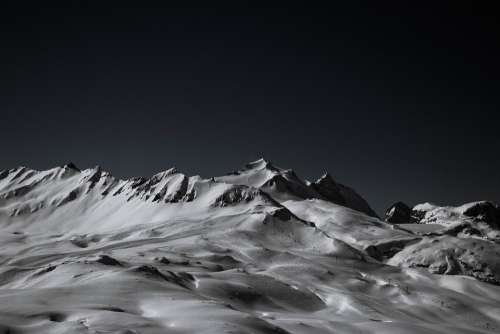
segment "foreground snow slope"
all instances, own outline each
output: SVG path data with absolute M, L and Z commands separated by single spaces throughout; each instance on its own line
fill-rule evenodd
M 380 221 L 363 198 L 351 189 L 337 183 L 327 174 L 315 182 L 302 181 L 293 171 L 281 169 L 263 160 L 258 160 L 231 174 L 210 179 L 190 177 L 171 169 L 148 178 L 118 179 L 98 167 L 81 171 L 71 164 L 46 171 L 36 171 L 23 167 L 0 172 L 0 333 L 496 333 L 500 328 L 500 287 L 461 275 L 438 275 L 404 261 L 413 256 L 413 249 L 433 249 L 425 245 L 430 239 L 457 238 L 455 246 L 471 240 L 461 235 L 424 235 Z M 451 269 L 448 273 L 485 277 Z M 465 245 L 462 258 L 474 258 Z M 429 243 L 449 246 L 448 240 Z

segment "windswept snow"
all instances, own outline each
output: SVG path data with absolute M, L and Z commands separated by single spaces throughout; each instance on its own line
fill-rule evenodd
M 336 182 L 327 173 L 314 183 L 304 181 L 292 170 L 282 169 L 262 159 L 248 164 L 241 170 L 224 176 L 207 179 L 185 175 L 173 168 L 153 176 L 121 180 L 99 167 L 81 170 L 72 164 L 44 171 L 21 167 L 0 172 L 0 333 L 427 333 L 497 333 L 500 329 L 500 297 L 497 230 L 481 216 L 486 209 L 472 205 L 451 209 L 427 205 L 416 208 L 444 228 L 425 233 L 379 220 L 364 199 L 353 190 Z M 469 216 L 479 210 L 476 217 Z

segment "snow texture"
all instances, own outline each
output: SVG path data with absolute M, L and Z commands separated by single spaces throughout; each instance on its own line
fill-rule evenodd
M 500 329 L 500 291 L 499 244 L 496 205 L 474 203 L 457 208 L 420 205 L 413 208 L 422 218 L 415 224 L 390 224 L 380 220 L 363 198 L 352 189 L 338 183 L 327 173 L 315 182 L 304 181 L 293 171 L 277 167 L 263 158 L 227 175 L 208 179 L 185 175 L 173 168 L 152 176 L 121 180 L 99 167 L 81 170 L 72 164 L 43 171 L 22 167 L 0 171 L 0 333 L 344 333 L 498 333 Z

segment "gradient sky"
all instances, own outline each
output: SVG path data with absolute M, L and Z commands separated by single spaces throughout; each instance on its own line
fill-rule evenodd
M 379 7 L 365 4 L 306 7 L 310 2 L 284 7 L 258 7 L 241 1 L 228 5 L 198 7 L 193 3 L 181 1 L 186 7 L 133 7 L 148 2 L 93 2 L 64 1 L 60 7 L 31 7 L 22 1 L 2 6 L 0 68 L 0 169 L 23 165 L 42 170 L 71 161 L 84 169 L 98 164 L 118 177 L 146 176 L 175 165 L 186 174 L 222 175 L 262 156 L 283 167 L 295 169 L 303 178 L 316 179 L 327 169 L 337 180 L 358 190 L 379 213 L 397 199 L 412 205 L 424 201 L 450 205 L 486 198 L 500 203 L 499 63 L 500 51 L 499 20 L 492 8 L 459 7 L 451 1 L 449 7 L 406 7 L 392 4 Z

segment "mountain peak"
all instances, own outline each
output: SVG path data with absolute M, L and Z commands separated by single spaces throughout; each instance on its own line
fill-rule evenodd
M 330 172 L 325 171 L 320 178 L 319 178 L 314 182 L 317 184 L 336 184 L 336 183 L 333 178 L 329 173 Z
M 92 172 L 96 172 L 100 173 L 104 171 L 103 170 L 101 166 L 99 165 L 95 165 L 94 167 L 87 169 Z
M 410 207 L 403 202 L 398 201 L 386 210 L 385 215 L 385 221 L 394 224 L 399 224 L 410 223 L 412 211 Z
M 67 163 L 62 167 L 65 169 L 69 169 L 77 171 L 81 171 L 73 162 L 69 162 Z
M 261 158 L 259 159 L 246 164 L 245 166 L 245 170 L 257 170 L 266 169 L 276 171 L 280 170 L 270 162 L 272 161 L 266 160 L 265 158 Z
M 158 179 L 162 179 L 168 176 L 170 176 L 179 173 L 178 169 L 175 167 L 173 167 L 155 174 L 152 178 Z

